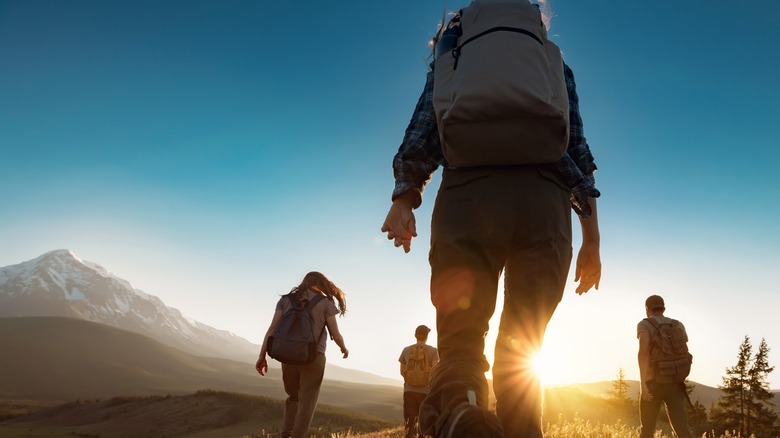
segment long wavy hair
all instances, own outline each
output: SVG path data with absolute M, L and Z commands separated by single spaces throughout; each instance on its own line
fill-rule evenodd
M 308 290 L 321 294 L 331 301 L 337 304 L 341 317 L 346 313 L 346 298 L 344 292 L 323 274 L 319 272 L 313 271 L 306 274 L 300 284 L 292 288 L 290 293 L 297 295 Z
M 545 28 L 549 31 L 551 25 L 552 11 L 548 3 L 548 0 L 529 0 L 530 3 L 538 5 Z M 434 48 L 444 30 L 448 28 L 452 24 L 460 20 L 459 13 L 449 13 L 450 19 L 449 23 L 444 23 L 444 19 L 438 27 L 437 31 L 432 39 L 428 43 L 432 50 L 434 50 Z

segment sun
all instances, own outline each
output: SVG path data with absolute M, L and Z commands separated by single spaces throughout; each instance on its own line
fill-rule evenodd
M 549 350 L 542 350 L 535 355 L 531 363 L 534 371 L 543 385 L 556 385 L 565 382 L 567 373 L 564 361 L 559 358 Z
M 532 366 L 535 373 L 539 379 L 542 385 L 548 384 L 554 379 L 555 365 L 555 361 L 553 360 L 542 350 L 537 353 L 532 360 Z

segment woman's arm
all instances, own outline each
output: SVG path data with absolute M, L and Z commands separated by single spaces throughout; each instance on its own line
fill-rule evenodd
M 326 317 L 326 324 L 331 336 L 335 343 L 339 346 L 344 359 L 348 357 L 349 353 L 345 345 L 343 337 L 339 330 L 337 321 L 335 315 Z
M 268 329 L 263 339 L 263 342 L 260 351 L 258 359 L 256 363 L 256 369 L 259 374 L 264 375 L 268 368 L 266 355 L 267 351 L 268 338 L 274 333 L 280 322 L 283 315 L 283 312 L 280 310 L 276 310 L 273 317 Z

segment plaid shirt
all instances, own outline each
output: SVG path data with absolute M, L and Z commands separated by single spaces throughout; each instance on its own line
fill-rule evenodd
M 395 183 L 392 200 L 411 190 L 416 196 L 414 207 L 419 207 L 424 186 L 430 181 L 432 175 L 438 167 L 452 168 L 443 156 L 433 105 L 433 64 L 431 64 L 424 89 L 419 99 L 398 151 L 393 160 Z M 564 62 L 564 73 L 568 92 L 570 125 L 570 135 L 567 151 L 556 166 L 562 175 L 571 192 L 570 197 L 571 205 L 575 212 L 583 218 L 589 217 L 591 212 L 587 197 L 599 197 L 600 193 L 595 187 L 594 173 L 597 168 L 583 133 L 583 125 L 579 110 L 579 102 L 573 72 Z

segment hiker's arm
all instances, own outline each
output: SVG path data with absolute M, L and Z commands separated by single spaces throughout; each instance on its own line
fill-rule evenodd
M 381 231 L 387 233 L 388 240 L 394 240 L 394 247 L 403 247 L 406 254 L 410 251 L 411 243 L 412 238 L 417 236 L 416 229 L 416 220 L 413 211 L 415 196 L 412 191 L 407 191 L 394 200 L 383 224 Z
M 650 339 L 648 331 L 640 331 L 638 335 L 639 341 L 638 362 L 640 373 L 640 395 L 642 399 L 648 401 L 652 400 L 653 397 L 649 390 L 647 383 L 650 379 Z
M 421 204 L 423 190 L 438 167 L 446 163 L 442 151 L 433 105 L 433 70 L 428 72 L 425 86 L 420 96 L 397 153 L 393 159 L 393 169 L 395 184 L 392 196 L 393 203 L 380 231 L 387 234 L 388 240 L 394 240 L 395 247 L 403 247 L 405 252 L 409 253 L 412 238 L 416 236 L 416 225 L 413 210 Z
M 580 282 L 576 289 L 576 294 L 582 294 L 588 292 L 592 286 L 598 290 L 601 277 L 600 244 L 600 235 L 598 223 L 598 218 L 595 198 L 587 198 L 591 209 L 590 217 L 584 218 L 579 217 L 582 231 L 582 244 L 577 257 L 575 275 L 575 280 Z
M 339 346 L 340 350 L 343 355 L 343 358 L 348 358 L 349 352 L 345 345 L 343 337 L 339 331 L 338 324 L 336 320 L 335 315 L 326 317 L 326 324 L 331 336 L 335 343 Z
M 273 334 L 277 327 L 282 317 L 283 313 L 281 310 L 276 310 L 272 319 L 272 321 L 263 339 L 263 342 L 260 350 L 258 359 L 256 363 L 256 370 L 260 375 L 264 375 L 268 368 L 267 360 L 266 356 L 267 352 L 267 348 L 268 338 Z

